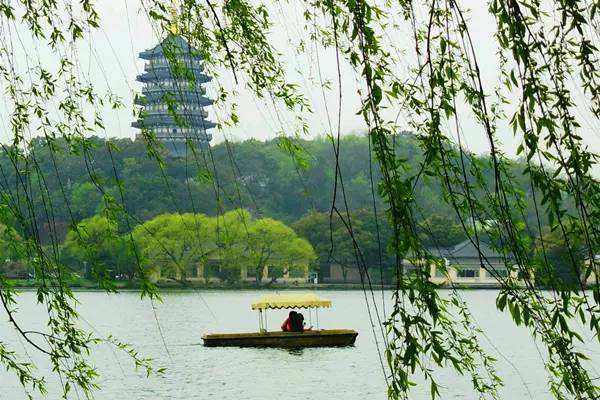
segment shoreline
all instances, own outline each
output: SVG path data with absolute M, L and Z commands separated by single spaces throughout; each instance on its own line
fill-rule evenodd
M 370 286 L 357 283 L 303 283 L 287 284 L 283 283 L 265 284 L 260 285 L 255 283 L 221 284 L 211 283 L 207 284 L 198 282 L 187 282 L 183 283 L 175 282 L 159 282 L 155 284 L 161 292 L 182 292 L 205 291 L 267 291 L 290 290 L 320 290 L 324 291 L 331 290 L 354 291 L 371 290 L 375 291 L 388 290 L 394 290 L 397 286 L 385 284 L 383 285 L 377 284 L 373 284 Z M 87 291 L 93 292 L 97 291 L 106 292 L 107 290 L 98 286 L 95 282 L 89 281 L 75 282 L 69 286 L 71 290 L 80 292 Z M 121 281 L 113 281 L 115 292 L 137 292 L 141 290 L 139 283 L 135 282 Z M 454 288 L 465 290 L 497 290 L 501 288 L 499 285 L 481 284 L 475 285 L 469 284 L 455 284 Z M 31 291 L 36 290 L 37 286 L 34 282 L 28 281 L 11 281 L 11 288 L 22 291 Z M 452 289 L 451 285 L 439 286 L 439 289 Z

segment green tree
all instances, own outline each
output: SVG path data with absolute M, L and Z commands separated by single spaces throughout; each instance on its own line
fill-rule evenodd
M 248 231 L 244 260 L 248 269 L 252 270 L 257 282 L 261 282 L 265 268 L 269 266 L 269 274 L 275 279 L 293 268 L 306 268 L 316 259 L 316 255 L 310 243 L 304 239 L 298 237 L 294 230 L 281 222 L 268 218 L 263 218 L 251 222 Z
M 462 227 L 454 219 L 444 215 L 434 214 L 425 219 L 420 225 L 419 233 L 424 245 L 435 248 L 436 247 L 451 247 L 465 240 L 467 237 Z
M 344 216 L 346 223 L 336 213 L 332 217 L 327 213 L 311 212 L 292 225 L 294 229 L 311 243 L 315 250 L 317 255 L 316 261 L 320 268 L 326 268 L 331 264 L 337 264 L 341 268 L 344 281 L 347 280 L 348 273 L 351 268 L 359 268 L 364 274 L 365 270 L 372 270 L 374 280 L 379 281 L 384 274 L 389 279 L 389 270 L 394 263 L 388 250 L 390 242 L 390 227 L 386 220 L 382 218 L 376 220 L 373 211 L 365 209 L 361 209 L 351 212 L 348 216 Z M 352 235 L 348 232 L 351 227 Z
M 82 271 L 86 278 L 93 278 L 105 282 L 116 277 L 125 277 L 131 280 L 134 276 L 136 262 L 130 240 L 119 232 L 117 223 L 103 216 L 96 215 L 80 222 L 75 229 L 69 230 L 62 246 L 62 262 L 76 270 Z
M 71 196 L 71 208 L 77 219 L 81 219 L 88 218 L 99 212 L 102 199 L 102 195 L 94 185 L 90 182 L 85 182 L 76 185 L 73 190 Z
M 298 237 L 293 230 L 281 222 L 268 218 L 253 220 L 248 210 L 236 209 L 215 217 L 210 217 L 200 214 L 162 214 L 136 227 L 132 233 L 142 256 L 143 265 L 147 270 L 170 278 L 183 279 L 196 275 L 197 271 L 211 261 L 217 264 L 218 270 L 212 271 L 225 281 L 236 281 L 240 279 L 241 268 L 250 269 L 259 282 L 262 277 L 262 272 L 267 266 L 282 267 L 282 272 L 290 268 L 306 267 L 316 258 L 311 245 L 305 240 Z
M 28 277 L 32 272 L 23 256 L 27 255 L 22 253 L 21 249 L 22 245 L 22 238 L 13 228 L 0 223 L 0 276 L 17 277 L 23 278 Z
M 547 229 L 540 238 L 536 241 L 534 251 L 536 263 L 535 279 L 538 284 L 547 288 L 555 288 L 561 290 L 572 290 L 580 287 L 581 280 L 584 276 L 584 260 L 586 255 L 582 253 L 583 245 L 581 240 L 568 244 L 560 229 L 551 230 Z
M 136 227 L 133 232 L 134 240 L 140 251 L 143 266 L 147 270 L 160 275 L 175 279 L 185 279 L 190 276 L 195 276 L 200 263 L 205 263 L 210 254 L 216 251 L 215 234 L 215 221 L 205 215 L 185 213 L 186 214 L 162 214 Z

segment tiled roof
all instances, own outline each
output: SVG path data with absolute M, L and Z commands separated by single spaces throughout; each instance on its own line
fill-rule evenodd
M 430 249 L 430 253 L 434 255 L 434 256 L 451 259 L 460 258 L 479 258 L 479 252 L 480 251 L 483 256 L 487 258 L 503 258 L 502 254 L 493 249 L 491 245 L 483 241 L 479 241 L 479 251 L 475 245 L 471 240 L 468 239 L 450 248 Z
M 153 48 L 142 52 L 138 55 L 143 59 L 149 60 L 153 58 L 162 56 L 165 52 L 165 50 L 170 49 L 179 53 L 186 54 L 194 57 L 195 58 L 202 59 L 199 55 L 197 50 L 190 45 L 185 39 L 178 35 L 174 35 L 170 34 L 160 43 Z

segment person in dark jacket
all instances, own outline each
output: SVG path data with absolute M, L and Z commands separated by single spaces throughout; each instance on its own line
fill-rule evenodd
M 303 332 L 303 321 L 304 319 L 301 313 L 296 312 L 293 319 L 291 321 L 291 327 L 293 332 Z

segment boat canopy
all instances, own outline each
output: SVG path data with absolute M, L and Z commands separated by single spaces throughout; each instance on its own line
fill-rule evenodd
M 322 307 L 327 308 L 331 307 L 331 301 L 326 299 L 319 298 L 316 294 L 308 293 L 303 294 L 277 294 L 264 296 L 258 301 L 251 304 L 252 310 L 277 309 L 300 308 L 318 308 Z

